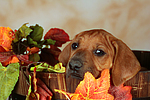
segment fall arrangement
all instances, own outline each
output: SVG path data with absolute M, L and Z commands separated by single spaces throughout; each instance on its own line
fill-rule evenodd
M 37 71 L 41 71 L 56 72 L 63 73 L 66 69 L 60 65 L 62 64 L 57 64 L 58 62 L 57 58 L 59 54 L 62 51 L 57 47 L 61 47 L 65 42 L 70 41 L 68 35 L 64 30 L 56 28 L 51 28 L 45 35 L 43 40 L 43 33 L 44 29 L 40 26 L 37 24 L 34 26 L 27 26 L 27 24 L 23 24 L 18 30 L 14 30 L 14 32 L 11 28 L 7 27 L 0 27 L 0 76 L 1 74 L 0 81 L 1 81 L 0 86 L 1 90 L 0 91 L 0 99 L 2 100 L 6 100 L 7 98 L 11 93 L 11 92 L 14 88 L 19 76 L 19 70 L 23 67 L 35 62 L 46 62 L 36 66 Z M 34 68 L 31 68 L 32 72 Z
M 64 73 L 65 69 L 62 65 L 62 64 L 58 62 L 58 57 L 61 51 L 58 47 L 60 47 L 65 43 L 70 40 L 68 35 L 64 30 L 56 28 L 51 28 L 45 35 L 43 39 L 43 34 L 44 30 L 42 27 L 37 24 L 34 26 L 27 26 L 27 24 L 23 24 L 18 30 L 14 30 L 14 32 L 11 28 L 7 27 L 0 27 L 0 76 L 1 74 L 0 81 L 1 81 L 0 86 L 0 100 L 6 100 L 9 96 L 14 88 L 15 85 L 18 80 L 19 74 L 19 70 L 20 70 L 25 66 L 32 65 L 29 70 L 34 73 L 30 75 L 29 76 L 29 83 L 30 83 L 27 96 L 26 95 L 26 100 L 51 100 L 53 95 L 53 94 L 47 86 L 40 79 L 36 77 L 36 72 L 38 71 L 49 72 Z M 119 100 L 123 98 L 125 99 L 123 100 L 132 100 L 132 96 L 130 92 L 131 88 L 130 86 L 123 86 L 123 84 L 117 87 L 113 86 L 111 86 L 110 78 L 109 69 L 104 69 L 101 74 L 99 79 L 95 79 L 91 73 L 87 72 L 84 77 L 83 81 L 80 82 L 75 91 L 75 93 L 69 93 L 63 90 L 55 89 L 53 90 L 56 92 L 64 94 L 68 100 L 102 100 L 100 99 L 107 100 L 114 100 L 112 99 Z

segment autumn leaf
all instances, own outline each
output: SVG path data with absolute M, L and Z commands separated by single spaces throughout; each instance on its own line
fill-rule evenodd
M 8 51 L 12 48 L 11 44 L 13 39 L 14 39 L 15 35 L 11 28 L 7 27 L 0 27 L 0 44 L 1 48 L 5 48 L 3 49 L 7 51 Z M 0 51 L 3 52 L 3 50 L 1 49 Z
M 17 56 L 13 55 L 15 56 L 12 56 L 12 58 L 9 62 L 9 64 L 14 63 L 15 63 L 19 62 L 19 58 L 18 60 Z
M 5 66 L 6 66 L 11 63 L 21 62 L 21 64 L 28 64 L 33 62 L 31 61 L 29 61 L 29 56 L 27 55 L 21 55 L 23 54 L 19 55 L 15 55 L 12 51 L 7 51 L 9 52 L 0 52 L 0 61 L 4 67 Z
M 55 46 L 61 47 L 62 45 L 63 44 L 67 42 L 68 41 L 70 41 L 69 38 L 68 34 L 62 29 L 56 28 L 51 28 L 46 34 L 44 37 L 45 40 L 48 39 L 56 40 Z
M 25 65 L 23 64 L 27 65 L 33 62 L 29 60 L 29 56 L 28 55 L 24 55 L 20 54 L 21 55 L 16 55 L 19 60 L 20 60 L 22 65 Z
M 19 60 L 16 55 L 12 54 L 14 53 L 10 51 L 6 52 L 0 52 L 0 61 L 4 67 L 5 66 L 6 66 L 11 63 L 15 63 L 19 62 Z
M 132 100 L 132 96 L 131 91 L 132 87 L 130 86 L 123 86 L 123 84 L 119 85 L 121 86 L 115 86 L 111 85 L 109 91 L 109 93 L 113 95 L 115 99 L 116 100 Z
M 38 53 L 39 52 L 39 48 L 37 47 L 31 47 L 33 48 L 27 47 L 27 51 L 29 51 L 29 54 Z
M 5 66 L 10 63 L 8 62 L 10 61 L 12 56 L 13 56 L 13 53 L 11 52 L 0 52 L 0 61 L 4 67 Z
M 102 71 L 101 76 L 100 78 L 96 79 L 95 78 L 91 73 L 87 72 L 85 74 L 83 81 L 80 82 L 75 91 L 75 93 L 69 93 L 59 90 L 55 89 L 56 92 L 62 93 L 66 95 L 69 99 L 74 100 L 98 100 L 102 99 L 105 100 L 112 100 L 115 98 L 112 95 L 108 93 L 108 91 L 110 86 L 110 82 L 109 69 L 106 69 Z

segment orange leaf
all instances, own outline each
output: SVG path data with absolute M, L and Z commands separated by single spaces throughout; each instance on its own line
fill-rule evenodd
M 85 74 L 83 81 L 80 82 L 75 91 L 75 93 L 71 94 L 72 93 L 63 92 L 60 90 L 55 89 L 56 92 L 62 93 L 69 97 L 72 100 L 93 100 L 97 99 L 96 100 L 100 99 L 107 100 L 113 100 L 114 98 L 113 96 L 108 93 L 108 90 L 110 86 L 110 82 L 109 69 L 106 69 L 102 71 L 101 76 L 99 79 L 95 79 L 95 78 L 91 73 L 87 72 Z
M 0 46 L 1 46 L 7 51 L 9 51 L 10 50 L 12 46 L 11 47 L 12 40 L 13 40 L 15 35 L 11 28 L 7 27 L 0 27 L 0 38 L 1 36 L 0 41 Z
M 14 55 L 9 63 L 10 64 L 11 63 L 15 63 L 19 62 L 19 59 L 15 56 Z
M 27 47 L 27 52 L 28 50 L 30 54 L 37 53 L 39 52 L 39 48 L 37 47 L 31 47 L 33 48 Z
M 108 90 L 110 86 L 110 82 L 109 69 L 106 69 L 102 71 L 101 76 L 99 79 L 95 79 L 95 78 L 91 73 L 87 72 L 85 75 L 84 80 L 80 82 L 80 83 L 76 89 L 75 93 L 79 94 L 79 97 L 82 99 L 106 99 L 106 100 L 109 99 L 109 100 L 113 99 L 113 96 L 109 94 L 108 95 Z

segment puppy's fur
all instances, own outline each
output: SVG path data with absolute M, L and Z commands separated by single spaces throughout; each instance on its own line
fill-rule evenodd
M 110 69 L 111 78 L 115 86 L 119 86 L 119 85 L 133 77 L 140 69 L 141 68 L 139 63 L 133 53 L 126 44 L 109 33 L 104 30 L 100 29 L 92 29 L 94 30 L 90 30 L 82 32 L 76 35 L 74 39 L 66 46 L 59 56 L 59 61 L 63 63 L 64 66 L 66 66 L 66 76 L 69 77 L 74 77 L 79 79 L 83 79 L 84 75 L 87 71 L 91 72 L 96 78 L 99 77 L 100 73 L 103 69 Z

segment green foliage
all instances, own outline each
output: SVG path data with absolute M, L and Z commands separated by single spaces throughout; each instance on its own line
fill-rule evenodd
M 19 41 L 23 38 L 26 38 L 30 33 L 30 32 L 34 31 L 32 29 L 25 25 L 28 23 L 24 24 L 17 30 L 19 31 L 16 31 L 15 35 L 15 39 L 13 40 L 15 43 Z
M 37 47 L 41 47 L 40 48 L 42 47 L 38 44 L 38 42 L 33 40 L 29 35 L 27 38 L 28 45 L 31 47 L 35 47 L 33 46 Z
M 44 29 L 40 26 L 37 24 L 35 26 L 31 26 L 29 27 L 33 30 L 30 34 L 30 36 L 33 40 L 38 42 L 39 41 L 42 39 Z
M 40 56 L 36 53 L 29 55 L 29 60 L 34 62 L 38 62 L 40 60 Z
M 40 71 L 51 72 L 64 73 L 65 71 L 65 67 L 62 66 L 62 63 L 59 63 L 54 66 L 55 67 L 48 65 L 50 64 L 44 63 L 40 63 L 40 64 L 35 66 L 30 68 L 30 71 L 34 71 L 34 69 L 36 66 L 36 71 Z
M 16 54 L 21 55 L 19 54 L 24 54 L 27 48 L 28 47 L 32 48 L 33 47 L 37 47 L 41 49 L 42 49 L 43 45 L 54 45 L 56 41 L 51 39 L 48 39 L 42 40 L 43 34 L 44 29 L 40 26 L 37 24 L 34 26 L 30 26 L 29 28 L 26 24 L 28 23 L 24 24 L 19 28 L 19 29 L 15 31 L 15 38 L 12 43 L 13 51 Z M 39 56 L 37 56 L 37 53 L 36 55 L 32 55 L 31 54 L 30 59 L 33 59 L 30 61 L 36 61 L 40 59 Z M 39 58 L 34 58 L 36 57 L 38 57 Z
M 20 36 L 23 38 L 26 38 L 30 33 L 30 32 L 34 31 L 32 29 L 27 26 L 25 25 L 27 24 L 23 24 L 22 27 L 19 28 L 19 30 L 21 34 Z
M 45 42 L 44 43 L 42 43 L 46 45 L 51 44 L 53 45 L 57 42 L 51 39 L 47 39 L 43 41 Z
M 6 67 L 3 67 L 1 63 L 0 64 L 0 100 L 6 100 L 9 95 L 10 95 L 12 90 L 13 90 L 16 83 L 18 79 L 19 75 L 19 67 L 20 67 L 19 63 L 14 63 L 10 64 Z

